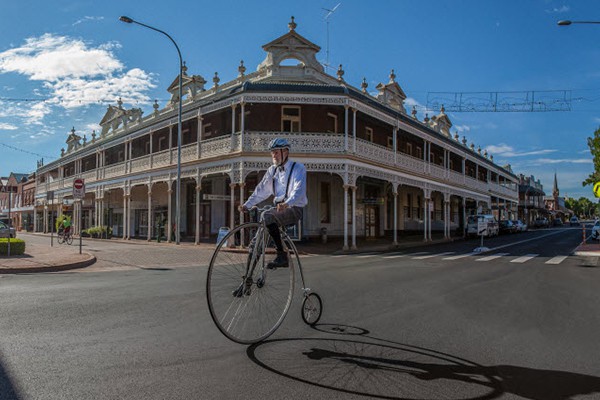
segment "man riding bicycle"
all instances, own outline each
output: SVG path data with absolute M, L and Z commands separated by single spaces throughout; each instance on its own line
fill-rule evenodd
M 63 230 L 62 233 L 65 237 L 69 235 L 71 231 L 71 222 L 70 218 L 65 217 L 62 222 L 62 226 Z
M 289 160 L 290 143 L 284 138 L 276 138 L 271 141 L 268 147 L 271 153 L 273 165 L 269 167 L 263 178 L 247 201 L 237 209 L 241 212 L 246 211 L 271 196 L 276 207 L 264 213 L 264 219 L 266 227 L 275 244 L 277 251 L 277 257 L 266 266 L 270 269 L 288 267 L 288 257 L 284 249 L 279 227 L 295 224 L 302 218 L 303 208 L 308 202 L 306 194 L 306 170 L 304 164 Z

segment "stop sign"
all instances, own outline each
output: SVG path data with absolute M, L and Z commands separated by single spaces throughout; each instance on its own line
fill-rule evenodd
M 85 186 L 84 179 L 79 178 L 75 178 L 73 181 L 73 198 L 76 199 L 82 199 L 85 195 Z

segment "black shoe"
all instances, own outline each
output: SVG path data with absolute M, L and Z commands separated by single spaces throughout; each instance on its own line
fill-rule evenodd
M 276 258 L 272 261 L 267 264 L 267 269 L 286 268 L 289 266 L 288 263 L 288 256 L 286 252 L 278 252 Z

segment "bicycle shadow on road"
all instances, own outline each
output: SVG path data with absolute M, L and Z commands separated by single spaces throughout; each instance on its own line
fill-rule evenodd
M 429 349 L 390 341 L 370 336 L 366 329 L 338 325 L 318 324 L 315 328 L 320 331 L 343 336 L 346 338 L 294 338 L 269 340 L 249 346 L 246 353 L 252 361 L 271 372 L 308 384 L 347 393 L 386 399 L 465 399 L 482 400 L 499 398 L 507 393 L 531 400 L 566 400 L 578 395 L 600 393 L 600 377 L 564 371 L 539 369 L 510 365 L 485 366 L 459 357 Z
M 5 368 L 1 359 L 2 354 L 0 352 L 0 400 L 17 400 L 22 397 L 18 396 L 16 388 L 14 387 L 10 377 Z

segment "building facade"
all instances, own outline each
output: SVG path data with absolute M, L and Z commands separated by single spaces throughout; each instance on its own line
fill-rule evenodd
M 0 213 L 6 218 L 10 215 L 11 225 L 19 231 L 34 231 L 34 212 L 36 184 L 35 174 L 25 174 L 12 172 L 9 177 L 0 179 Z
M 539 218 L 545 218 L 549 215 L 546 209 L 544 200 L 545 194 L 540 180 L 536 180 L 533 176 L 525 176 L 521 174 L 519 177 L 519 194 L 518 217 L 521 220 L 529 226 L 534 226 L 534 221 Z
M 356 247 L 356 238 L 387 237 L 395 244 L 404 232 L 420 232 L 426 242 L 435 230 L 448 237 L 455 232 L 462 232 L 467 214 L 502 207 L 508 215 L 516 215 L 518 199 L 518 178 L 511 172 L 495 164 L 492 156 L 450 132 L 452 123 L 442 108 L 438 114 L 419 122 L 415 110 L 408 116 L 404 104 L 406 97 L 392 69 L 388 82 L 377 85 L 375 93 L 369 94 L 365 80 L 358 89 L 345 81 L 341 64 L 335 76 L 328 75 L 316 57 L 320 48 L 299 34 L 293 19 L 286 34 L 263 46 L 266 56 L 255 72 L 247 74 L 242 61 L 235 80 L 222 84 L 216 72 L 210 88 L 203 76 L 182 74 L 183 98 L 178 98 L 178 76 L 168 88 L 172 100 L 162 110 L 155 101 L 152 113 L 144 118 L 140 109 L 124 109 L 121 102 L 109 107 L 100 124 L 101 133 L 81 136 L 73 128 L 59 160 L 37 169 L 37 213 L 42 224 L 37 230 L 46 230 L 50 214 L 66 212 L 83 221 L 76 231 L 94 225 L 108 225 L 114 237 L 154 239 L 160 225 L 165 224 L 167 240 L 173 240 L 175 230 L 179 229 L 182 239 L 198 242 L 217 234 L 219 228 L 244 222 L 244 215 L 237 212 L 237 205 L 246 200 L 271 163 L 267 145 L 274 137 L 286 137 L 292 144 L 291 159 L 306 164 L 309 203 L 297 231 L 304 237 L 317 236 L 324 227 L 330 236 L 344 237 L 344 247 Z M 183 102 L 181 157 L 181 224 L 175 227 L 175 187 L 177 180 L 177 110 L 179 101 Z M 82 202 L 72 202 L 72 186 L 74 177 L 85 179 L 86 195 Z M 54 192 L 54 203 L 48 200 L 47 192 Z

